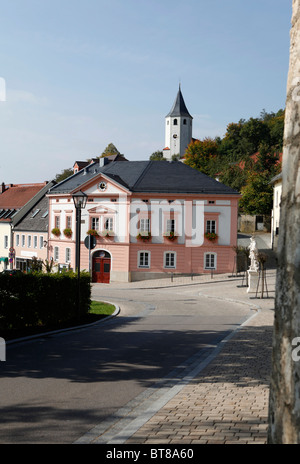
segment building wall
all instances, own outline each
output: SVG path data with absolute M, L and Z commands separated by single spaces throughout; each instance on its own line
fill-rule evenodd
M 137 280 L 142 277 L 147 278 L 172 272 L 183 274 L 211 272 L 212 268 L 217 273 L 231 272 L 234 265 L 235 254 L 231 248 L 237 244 L 237 218 L 238 198 L 221 196 L 182 195 L 177 198 L 173 195 L 142 195 L 138 197 L 127 193 L 119 187 L 108 181 L 104 192 L 100 193 L 98 185 L 87 186 L 86 190 L 89 200 L 81 215 L 81 269 L 89 270 L 89 253 L 84 243 L 88 230 L 96 225 L 99 235 L 96 239 L 96 246 L 91 253 L 91 261 L 96 252 L 103 250 L 111 255 L 111 281 Z M 75 257 L 76 223 L 75 208 L 69 195 L 56 196 L 49 195 L 49 253 L 54 259 L 57 265 L 65 265 L 75 268 Z M 203 237 L 208 223 L 213 222 L 218 238 L 214 243 Z M 138 236 L 148 219 L 150 223 L 151 239 L 143 242 Z M 108 237 L 102 235 L 105 221 L 112 217 L 113 227 L 112 235 Z M 174 220 L 175 241 L 171 241 L 164 236 Z M 143 251 L 149 253 L 150 264 L 146 266 L 140 264 L 141 255 Z M 63 230 L 68 224 L 72 230 L 72 236 L 69 238 L 64 235 Z M 60 236 L 55 236 L 51 230 L 56 226 L 60 226 Z M 210 255 L 210 264 L 208 267 L 206 254 Z M 146 260 L 146 255 L 141 257 Z
M 10 223 L 6 222 L 1 222 L 0 225 L 0 258 L 2 258 L 0 262 L 0 272 L 11 266 L 4 261 L 3 262 L 3 258 L 7 258 L 8 260 L 9 256 L 9 249 L 12 245 L 11 244 L 11 228 Z
M 48 240 L 48 236 L 47 232 L 41 232 L 15 231 L 13 235 L 15 254 L 15 268 L 20 269 L 27 270 L 33 257 L 43 261 L 47 260 L 47 244 L 44 243 Z
M 271 234 L 271 239 L 272 247 L 277 248 L 277 244 L 279 231 L 280 215 L 280 209 L 282 190 L 282 181 L 275 183 L 273 191 L 273 208 L 272 213 Z

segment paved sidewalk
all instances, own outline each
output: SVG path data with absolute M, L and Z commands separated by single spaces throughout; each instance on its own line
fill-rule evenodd
M 125 443 L 132 444 L 265 444 L 267 440 L 269 383 L 271 364 L 271 355 L 274 309 L 275 279 L 275 270 L 268 275 L 269 298 L 249 298 L 245 288 L 233 290 L 234 296 L 260 308 L 252 318 L 228 339 L 217 356 L 187 385 L 132 435 Z M 218 297 L 217 286 L 213 297 Z M 229 295 L 220 294 L 219 297 L 225 298 Z

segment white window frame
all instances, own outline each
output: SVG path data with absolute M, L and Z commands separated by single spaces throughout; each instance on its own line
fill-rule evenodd
M 140 250 L 138 253 L 138 268 L 149 269 L 151 265 L 151 252 L 147 250 Z M 147 255 L 147 264 L 145 264 L 146 262 L 146 253 Z
M 167 269 L 176 269 L 177 253 L 173 251 L 165 251 L 164 254 L 164 268 Z M 172 259 L 173 259 L 173 265 L 170 264 L 171 260 Z M 172 255 L 172 257 L 171 259 L 170 256 L 167 255 Z M 166 262 L 169 261 L 169 263 Z
M 21 246 L 24 247 L 25 247 L 25 236 L 26 235 L 22 234 L 21 239 Z
M 4 248 L 7 249 L 8 249 L 9 245 L 9 239 L 8 235 L 4 235 Z
M 65 261 L 66 263 L 70 263 L 71 261 L 71 248 L 66 248 L 65 253 Z
M 67 215 L 66 218 L 66 228 L 70 228 L 71 230 L 72 226 L 72 217 L 71 215 Z
M 167 233 L 174 232 L 175 234 L 176 228 L 176 220 L 174 219 L 167 219 L 167 225 L 166 223 L 167 229 Z
M 216 233 L 217 229 L 217 224 L 216 220 L 214 220 L 208 219 L 210 220 L 206 220 L 206 233 Z
M 114 229 L 114 218 L 112 217 L 108 217 L 104 218 L 104 230 L 107 231 L 113 231 Z
M 34 249 L 37 249 L 38 247 L 38 237 L 39 236 L 35 235 L 33 237 L 33 245 Z
M 204 254 L 204 269 L 209 270 L 216 270 L 217 268 L 217 254 L 213 252 L 208 252 Z M 213 256 L 213 266 L 211 260 L 211 259 Z M 209 259 L 209 263 L 207 265 L 207 259 Z
M 42 249 L 44 248 L 44 238 L 45 237 L 41 236 L 39 238 L 39 248 Z
M 99 226 L 100 220 L 99 222 L 99 217 L 94 217 L 96 216 L 92 217 L 91 218 L 91 227 L 93 230 L 97 230 L 97 231 L 99 230 Z
M 150 232 L 150 219 L 148 218 L 141 218 L 140 221 L 140 232 Z
M 20 245 L 20 235 L 18 234 L 16 234 L 16 246 L 19 247 Z
M 30 248 L 32 247 L 32 237 L 33 236 L 29 235 L 27 237 L 27 247 Z
M 57 246 L 54 247 L 53 257 L 55 262 L 58 262 L 59 260 L 59 247 Z

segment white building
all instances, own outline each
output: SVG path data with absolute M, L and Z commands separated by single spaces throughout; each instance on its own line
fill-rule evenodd
M 273 186 L 273 205 L 271 225 L 271 242 L 272 248 L 277 248 L 277 243 L 279 231 L 280 217 L 280 207 L 282 191 L 282 172 L 272 179 L 271 183 Z

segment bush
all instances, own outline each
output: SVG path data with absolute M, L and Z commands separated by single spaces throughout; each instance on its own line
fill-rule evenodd
M 18 329 L 27 327 L 46 326 L 44 327 L 58 326 L 70 321 L 79 320 L 85 317 L 89 311 L 91 301 L 90 274 L 83 271 L 80 276 L 79 303 L 79 309 L 77 306 L 78 284 L 77 275 L 73 272 L 69 272 L 50 274 L 37 273 L 27 274 L 16 274 L 12 275 L 0 274 L 0 329 Z

